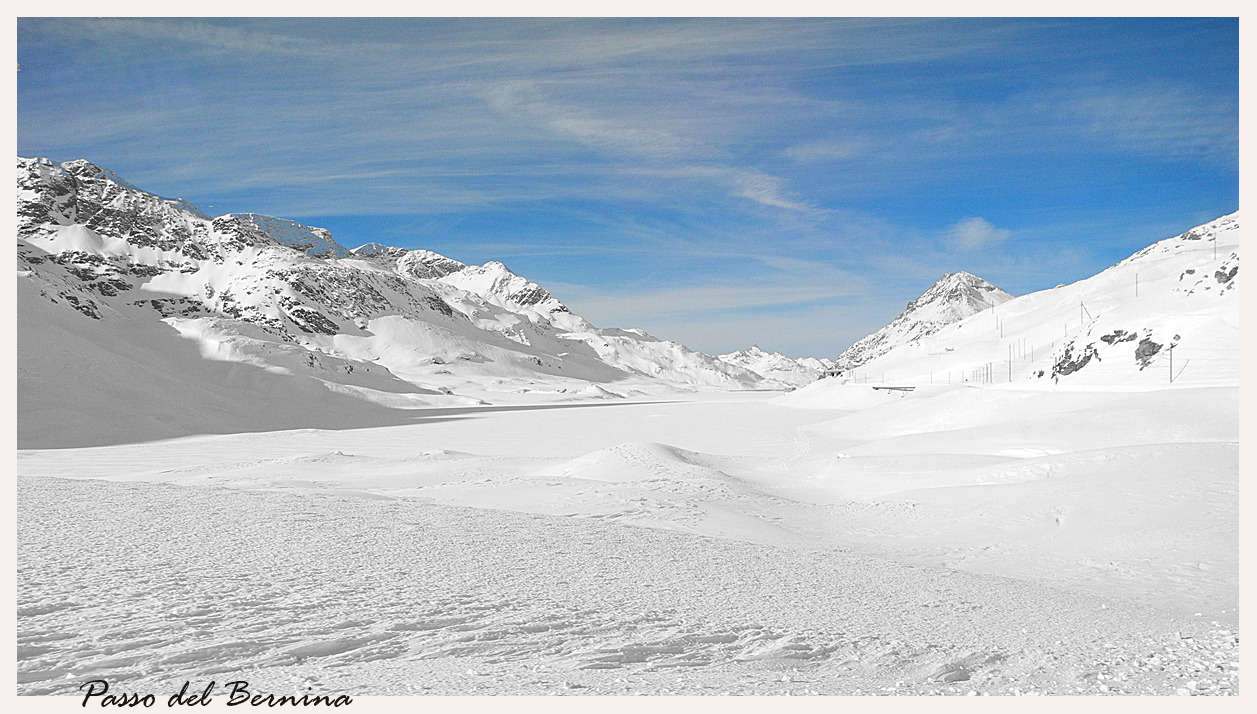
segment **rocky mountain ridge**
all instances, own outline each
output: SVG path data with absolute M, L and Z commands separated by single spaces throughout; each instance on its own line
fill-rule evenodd
M 351 251 L 337 243 L 327 230 L 250 212 L 211 217 L 185 201 L 146 192 L 91 162 L 17 159 L 19 313 L 50 315 L 71 334 L 87 335 L 87 323 L 156 323 L 171 340 L 190 340 L 205 357 L 315 379 L 326 388 L 394 407 L 477 402 L 492 394 L 548 393 L 561 398 L 606 398 L 663 389 L 783 387 L 754 372 L 638 330 L 602 329 L 592 326 L 539 285 L 515 274 L 499 261 L 471 266 L 432 252 L 368 244 Z M 19 365 L 26 395 L 67 394 L 36 377 L 35 340 L 23 332 L 19 341 L 30 346 Z M 151 360 L 178 346 L 151 344 Z M 20 329 L 40 330 L 39 325 L 22 323 Z

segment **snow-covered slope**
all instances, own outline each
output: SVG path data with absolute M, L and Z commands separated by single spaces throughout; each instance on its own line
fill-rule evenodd
M 770 353 L 764 351 L 755 344 L 751 348 L 719 356 L 720 360 L 752 371 L 767 379 L 796 387 L 809 384 L 824 376 L 826 371 L 835 365 L 832 361 L 822 358 L 810 358 L 794 359 L 776 352 Z
M 46 413 L 79 414 L 71 420 L 89 424 L 84 405 L 116 401 L 108 390 L 130 390 L 140 402 L 169 402 L 171 397 L 140 375 L 169 371 L 166 355 L 182 354 L 189 339 L 203 358 L 246 365 L 269 375 L 297 376 L 327 391 L 392 408 L 477 403 L 483 399 L 532 392 L 575 398 L 680 389 L 777 387 L 754 372 L 636 330 L 596 329 L 539 286 L 496 262 L 473 267 L 431 252 L 368 244 L 352 251 L 336 243 L 327 230 L 250 212 L 211 218 L 186 202 L 143 192 L 105 169 L 82 160 L 56 164 L 47 159 L 17 159 L 19 303 L 20 320 L 19 401 L 26 433 L 53 433 L 28 415 L 37 407 Z M 66 376 L 45 369 L 51 351 L 75 344 L 75 363 L 116 364 L 119 354 L 104 335 L 134 335 L 123 366 L 67 390 Z M 219 386 L 202 370 L 193 369 L 188 379 L 210 379 L 203 391 L 212 394 Z M 52 324 L 67 335 L 54 348 L 43 326 Z M 592 383 L 611 386 L 591 391 Z
M 1033 385 L 1046 384 L 1064 388 L 1109 389 L 1150 389 L 1174 386 L 1225 386 L 1239 384 L 1239 213 L 1234 213 L 1147 247 L 1094 277 L 1005 301 L 912 342 L 901 343 L 860 365 L 853 374 L 856 382 L 889 382 L 910 385 L 958 383 Z
M 902 345 L 917 341 L 938 331 L 943 327 L 1010 300 L 1013 296 L 977 276 L 962 271 L 944 275 L 920 297 L 908 303 L 905 310 L 888 325 L 853 344 L 836 359 L 837 365 L 846 370 L 858 367 Z

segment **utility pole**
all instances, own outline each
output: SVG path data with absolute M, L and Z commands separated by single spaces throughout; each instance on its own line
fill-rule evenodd
M 1172 383 L 1174 378 L 1173 363 L 1172 356 L 1173 344 L 1169 348 L 1169 366 L 1170 370 L 1169 379 L 1170 383 Z

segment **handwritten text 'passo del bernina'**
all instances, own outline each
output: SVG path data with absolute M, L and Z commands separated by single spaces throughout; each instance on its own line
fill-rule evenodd
M 331 696 L 308 693 L 293 695 L 278 695 L 269 693 L 251 692 L 247 681 L 235 681 L 224 684 L 224 690 L 228 697 L 227 706 L 247 705 L 256 706 L 327 706 L 338 707 L 351 704 L 353 699 L 346 695 Z M 107 680 L 91 680 L 80 685 L 79 689 L 85 693 L 81 706 L 86 707 L 91 703 L 104 707 L 153 707 L 160 699 L 153 693 L 110 693 Z M 211 680 L 202 690 L 192 690 L 191 682 L 186 680 L 179 692 L 171 695 L 165 700 L 168 707 L 185 706 L 208 706 L 217 684 Z

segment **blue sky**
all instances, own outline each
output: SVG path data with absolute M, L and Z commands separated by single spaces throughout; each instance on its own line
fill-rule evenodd
M 944 273 L 967 269 L 1018 295 L 1091 276 L 1141 247 L 1238 209 L 1238 23 L 1235 19 L 540 20 L 50 19 L 18 21 L 18 153 L 58 160 L 87 158 L 151 192 L 189 200 L 213 215 L 251 210 L 325 227 L 350 248 L 369 241 L 434 250 L 467 263 L 498 260 L 544 286 L 597 326 L 636 326 L 712 354 L 757 344 L 794 356 L 831 356 L 887 322 Z

